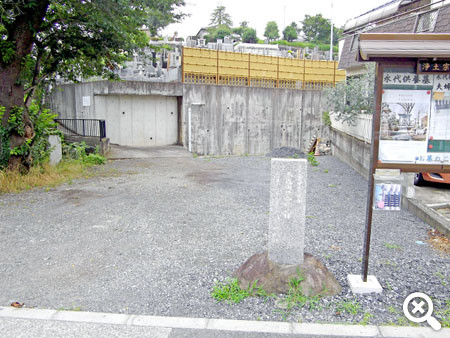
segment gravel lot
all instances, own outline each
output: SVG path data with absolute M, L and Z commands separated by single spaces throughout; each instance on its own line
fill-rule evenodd
M 214 282 L 228 277 L 250 256 L 267 248 L 270 169 L 270 159 L 266 157 L 190 158 L 158 158 L 112 161 L 104 167 L 100 176 L 50 189 L 40 189 L 17 194 L 0 195 L 1 242 L 0 263 L 0 306 L 6 306 L 15 301 L 23 302 L 29 307 L 127 313 L 136 314 L 262 320 L 285 320 L 307 322 L 328 322 L 359 323 L 366 317 L 366 322 L 376 324 L 394 323 L 408 325 L 401 311 L 403 301 L 410 292 L 423 291 L 433 298 L 436 318 L 450 297 L 450 257 L 435 251 L 426 243 L 428 226 L 406 211 L 375 213 L 371 248 L 370 273 L 376 275 L 385 290 L 379 295 L 353 295 L 348 288 L 346 275 L 360 273 L 367 188 L 367 182 L 353 170 L 333 157 L 317 157 L 320 165 L 316 167 L 308 166 L 308 190 L 306 250 L 322 260 L 335 275 L 343 287 L 343 292 L 338 296 L 322 299 L 317 309 L 311 310 L 304 308 L 288 313 L 275 308 L 275 299 L 249 298 L 238 304 L 217 303 L 209 296 Z M 342 302 L 358 302 L 361 307 L 356 315 L 336 310 Z

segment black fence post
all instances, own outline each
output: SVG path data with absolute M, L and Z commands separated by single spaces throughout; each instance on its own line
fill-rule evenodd
M 99 120 L 100 135 L 100 139 L 105 138 L 106 136 L 106 129 L 105 120 Z

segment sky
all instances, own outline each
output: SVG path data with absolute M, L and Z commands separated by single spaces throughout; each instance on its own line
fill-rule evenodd
M 185 38 L 188 36 L 195 35 L 201 27 L 209 26 L 211 14 L 218 5 L 223 5 L 233 21 L 233 26 L 237 27 L 241 21 L 249 21 L 249 26 L 256 29 L 258 38 L 263 38 L 264 29 L 268 21 L 276 21 L 280 31 L 280 35 L 284 27 L 294 21 L 298 24 L 299 21 L 303 20 L 305 15 L 315 15 L 321 13 L 324 17 L 332 19 L 333 23 L 339 27 L 344 25 L 346 21 L 360 15 L 385 3 L 389 2 L 389 0 L 250 0 L 223 0 L 219 1 L 211 0 L 186 0 L 187 5 L 183 8 L 183 12 L 191 14 L 191 16 L 183 20 L 182 23 L 172 24 L 167 27 L 162 31 L 163 35 L 172 36 L 176 30 L 179 37 Z

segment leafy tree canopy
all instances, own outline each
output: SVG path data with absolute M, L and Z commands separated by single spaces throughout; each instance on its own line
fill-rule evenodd
M 248 26 L 249 22 L 247 21 L 242 21 L 241 23 L 240 21 L 240 25 L 239 23 L 240 27 L 246 28 L 250 26 Z
M 287 41 L 292 41 L 298 38 L 298 34 L 297 30 L 298 28 L 295 22 L 292 22 L 288 27 L 287 25 L 283 31 L 283 39 Z
M 169 1 L 165 0 L 161 1 L 157 1 L 155 0 L 151 9 L 149 9 L 147 22 L 146 24 L 152 36 L 155 36 L 159 34 L 160 30 L 168 26 L 169 24 L 179 22 L 187 15 L 175 10 L 176 7 L 184 6 L 186 0 L 173 0 Z
M 185 0 L 117 0 L 113 1 L 103 0 L 92 1 L 84 0 L 0 0 L 0 88 L 0 106 L 5 107 L 2 119 L 2 125 L 5 129 L 9 123 L 10 111 L 30 103 L 37 88 L 44 81 L 53 79 L 58 74 L 68 80 L 97 75 L 113 78 L 113 70 L 130 57 L 136 49 L 146 46 L 148 39 L 141 28 L 147 26 L 154 32 L 172 22 L 180 20 L 185 16 L 177 11 L 185 4 Z M 31 142 L 34 136 L 33 126 L 26 109 L 24 109 L 20 127 L 10 133 L 10 145 L 11 151 L 27 142 Z
M 266 25 L 264 33 L 264 36 L 270 40 L 274 40 L 279 38 L 279 30 L 276 22 L 274 21 L 269 21 Z
M 232 34 L 232 29 L 226 25 L 217 25 L 219 26 L 208 28 L 208 33 L 205 38 L 206 38 L 207 42 L 216 42 L 218 38 L 219 39 L 224 40 L 224 37 L 228 36 Z
M 218 5 L 214 10 L 211 15 L 210 24 L 210 26 L 221 25 L 225 25 L 229 27 L 233 25 L 231 18 L 231 16 L 227 13 L 226 12 L 226 7 L 221 5 Z
M 308 42 L 330 44 L 331 21 L 323 17 L 321 13 L 314 16 L 306 15 L 303 21 L 301 21 L 302 28 L 301 29 L 304 39 Z M 335 27 L 334 26 L 333 33 L 333 44 L 337 44 L 338 41 L 343 31 Z
M 256 34 L 256 30 L 252 28 L 245 28 L 243 31 L 242 37 L 242 41 L 245 43 L 257 43 L 258 41 L 258 39 Z
M 242 38 L 243 32 L 245 28 L 248 28 L 248 21 L 242 21 L 239 26 L 239 27 L 232 28 L 232 32 L 238 35 Z

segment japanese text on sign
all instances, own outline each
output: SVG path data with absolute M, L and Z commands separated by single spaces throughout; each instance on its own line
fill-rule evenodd
M 421 73 L 435 73 L 450 74 L 450 60 L 419 60 L 418 63 L 418 72 Z

